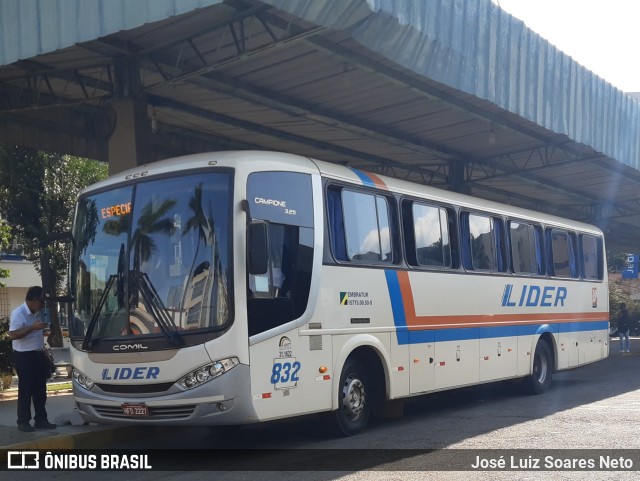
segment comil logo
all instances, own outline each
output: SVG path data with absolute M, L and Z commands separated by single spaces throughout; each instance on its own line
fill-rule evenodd
M 39 469 L 40 463 L 39 459 L 40 453 L 36 451 L 8 451 L 7 465 L 8 469 L 18 469 L 22 470 L 29 469 Z
M 138 343 L 134 344 L 123 344 L 115 345 L 111 348 L 115 351 L 120 351 L 139 350 L 144 350 L 148 349 L 148 347 L 142 344 Z

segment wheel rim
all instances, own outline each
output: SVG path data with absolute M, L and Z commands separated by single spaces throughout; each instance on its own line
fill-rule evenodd
M 536 354 L 535 375 L 536 380 L 540 384 L 544 384 L 546 380 L 547 375 L 548 365 L 546 356 L 538 354 L 537 356 Z
M 342 407 L 345 414 L 350 421 L 355 421 L 361 417 L 363 413 L 365 404 L 365 390 L 364 385 L 353 373 L 346 378 L 343 386 Z

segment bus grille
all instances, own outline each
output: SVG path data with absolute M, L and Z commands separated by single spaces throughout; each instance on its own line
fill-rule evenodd
M 112 393 L 134 394 L 138 393 L 142 394 L 157 393 L 161 393 L 170 389 L 174 384 L 172 381 L 167 383 L 161 383 L 141 385 L 132 385 L 110 384 L 96 384 L 102 391 Z
M 191 417 L 195 409 L 196 405 L 181 405 L 183 406 L 149 407 L 149 416 L 138 419 L 151 419 L 155 420 L 164 419 L 185 419 Z M 132 419 L 132 417 L 123 414 L 121 406 L 108 406 L 94 405 L 92 406 L 99 415 L 106 418 L 128 419 Z

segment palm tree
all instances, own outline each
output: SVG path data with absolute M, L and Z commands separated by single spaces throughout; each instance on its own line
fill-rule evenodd
M 206 246 L 208 243 L 209 233 L 213 230 L 212 220 L 206 217 L 202 204 L 203 184 L 201 183 L 195 188 L 193 196 L 190 198 L 188 206 L 194 214 L 187 220 L 183 235 L 186 235 L 190 231 L 196 229 L 198 230 L 198 245 L 194 259 L 194 263 L 196 258 L 200 241 L 203 241 Z
M 203 208 L 203 184 L 199 183 L 196 187 L 188 205 L 193 214 L 187 221 L 183 232 L 183 236 L 192 230 L 197 230 L 198 234 L 198 240 L 184 291 L 183 290 L 181 305 L 185 306 L 185 299 L 188 289 L 186 288 L 189 284 L 193 276 L 195 265 L 197 261 L 198 254 L 201 241 L 205 246 L 209 244 L 210 235 L 213 231 L 213 219 L 207 217 Z
M 157 209 L 154 209 L 151 201 L 142 208 L 140 216 L 138 220 L 138 226 L 133 233 L 130 247 L 130 251 L 133 250 L 134 258 L 133 266 L 135 270 L 139 270 L 142 263 L 148 260 L 156 250 L 156 245 L 151 234 L 162 233 L 168 235 L 172 235 L 175 229 L 173 219 L 168 217 L 162 218 L 176 204 L 176 200 L 170 199 L 165 199 Z

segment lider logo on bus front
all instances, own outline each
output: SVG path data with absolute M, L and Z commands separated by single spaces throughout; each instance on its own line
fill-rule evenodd
M 157 379 L 160 372 L 160 368 L 155 366 L 147 367 L 137 366 L 139 367 L 119 367 L 114 369 L 110 368 L 104 368 L 102 371 L 102 380 L 142 380 Z

